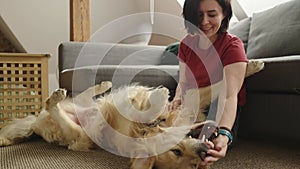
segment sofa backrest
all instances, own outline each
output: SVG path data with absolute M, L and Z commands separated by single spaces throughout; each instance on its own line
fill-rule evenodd
M 161 46 L 155 46 L 147 45 L 149 46 L 137 45 L 121 44 L 99 43 L 95 43 L 87 42 L 89 43 L 81 42 L 64 42 L 59 45 L 59 71 L 81 67 L 89 66 L 102 65 L 160 65 L 163 56 L 165 51 L 165 47 Z
M 114 87 L 118 87 L 124 85 L 132 83 L 137 83 L 144 85 L 155 87 L 162 85 L 168 88 L 170 92 L 170 98 L 174 97 L 177 84 L 178 76 L 178 69 L 179 69 L 177 56 L 176 56 L 164 46 L 138 45 L 119 44 L 82 42 L 64 42 L 59 45 L 59 86 L 66 89 L 72 95 L 76 95 L 89 87 L 102 82 L 103 81 L 112 81 Z

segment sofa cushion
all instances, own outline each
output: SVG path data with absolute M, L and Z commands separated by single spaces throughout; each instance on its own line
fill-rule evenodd
M 75 94 L 79 93 L 91 86 L 101 83 L 103 81 L 112 81 L 114 89 L 124 85 L 128 85 L 132 83 L 138 83 L 142 85 L 150 86 L 154 87 L 159 86 L 164 86 L 168 88 L 171 92 L 171 96 L 175 94 L 178 78 L 178 73 L 179 65 L 163 65 L 159 66 L 143 65 L 101 65 L 99 66 L 91 66 L 72 69 L 66 69 L 60 73 L 60 87 L 68 90 L 66 91 L 71 91 Z
M 300 54 L 300 19 L 300 0 L 293 0 L 276 6 L 268 10 L 258 13 L 254 13 L 252 19 L 250 29 L 249 40 L 247 50 L 247 54 L 248 58 L 259 58 L 270 57 L 285 56 L 295 54 Z
M 251 21 L 251 17 L 247 17 L 249 18 L 246 18 L 238 22 L 233 24 L 229 27 L 229 31 L 230 33 L 235 35 L 239 37 L 242 41 L 244 43 L 245 51 L 247 48 L 248 44 L 248 40 L 250 27 Z
M 76 67 L 80 67 L 96 65 L 159 65 L 161 61 L 161 58 L 164 52 L 165 47 L 161 46 L 147 45 L 149 46 L 140 45 L 122 44 L 100 43 L 71 42 L 65 42 L 60 44 L 59 49 L 59 71 Z

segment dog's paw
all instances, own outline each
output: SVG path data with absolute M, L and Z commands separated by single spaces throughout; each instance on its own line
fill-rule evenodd
M 58 89 L 56 90 L 52 93 L 52 94 L 46 101 L 46 110 L 47 110 L 52 107 L 55 106 L 57 106 L 55 105 L 66 98 L 66 93 L 68 92 L 64 89 Z
M 169 93 L 168 89 L 164 88 L 158 88 L 152 91 L 151 92 L 149 99 L 149 101 L 151 105 L 151 110 L 152 108 L 154 112 L 158 111 L 157 114 L 159 111 L 155 109 L 160 109 L 165 107 L 165 106 L 168 102 Z
M 8 146 L 13 144 L 14 143 L 10 140 L 6 138 L 2 137 L 0 137 L 0 147 Z
M 86 139 L 80 139 L 72 141 L 68 146 L 69 151 L 70 150 L 77 151 L 89 151 L 91 147 L 92 148 L 93 147 L 93 143 L 87 136 Z
M 150 102 L 152 103 L 161 104 L 166 104 L 167 101 L 169 96 L 169 90 L 167 88 L 163 87 L 155 89 L 151 92 L 150 98 Z
M 264 68 L 264 62 L 260 60 L 249 60 L 248 64 L 247 65 L 246 73 L 245 77 L 247 77 L 256 73 L 260 71 Z
M 109 81 L 103 81 L 105 82 L 101 82 L 101 84 L 96 85 L 94 89 L 95 91 L 95 95 L 98 95 L 102 94 L 108 90 L 111 89 L 112 85 L 113 84 Z

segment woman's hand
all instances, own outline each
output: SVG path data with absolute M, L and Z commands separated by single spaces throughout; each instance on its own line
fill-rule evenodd
M 214 147 L 215 148 L 208 150 L 207 154 L 210 155 L 206 157 L 203 162 L 203 165 L 210 165 L 222 158 L 224 158 L 226 155 L 227 150 L 228 146 L 228 141 L 229 141 L 228 137 L 220 134 L 214 141 L 213 139 Z

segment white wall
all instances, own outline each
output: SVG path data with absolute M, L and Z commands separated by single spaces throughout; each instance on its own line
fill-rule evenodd
M 49 53 L 53 56 L 49 60 L 49 84 L 50 88 L 49 91 L 51 92 L 58 87 L 58 83 L 56 75 L 57 73 L 57 56 L 59 43 L 66 41 L 69 41 L 69 0 L 0 0 L 0 14 L 6 23 L 28 53 Z M 92 34 L 108 23 L 123 16 L 141 12 L 149 12 L 149 0 L 91 0 L 91 30 Z M 180 17 L 181 9 L 175 0 L 155 0 L 155 11 L 169 13 L 173 15 L 177 15 Z M 157 24 L 155 29 L 160 29 L 171 25 L 165 24 Z M 183 28 L 180 26 L 173 26 L 176 28 Z M 171 30 L 173 28 L 167 27 Z
M 251 15 L 255 12 L 259 12 L 270 8 L 281 3 L 289 1 L 290 0 L 239 0 L 239 1 L 241 5 L 245 10 L 245 11 L 248 15 L 249 16 L 253 16 Z
M 176 0 L 154 0 L 155 4 L 154 12 L 169 14 L 171 18 L 167 22 L 163 23 L 156 18 L 156 22 L 152 25 L 150 19 L 150 0 L 124 0 L 121 5 L 119 0 L 113 0 L 109 1 L 104 4 L 103 1 L 95 0 L 92 3 L 92 32 L 96 34 L 94 34 L 93 41 L 97 41 L 114 42 L 121 40 L 120 37 L 125 36 L 126 33 L 130 34 L 146 32 L 157 32 L 164 33 L 166 28 L 168 30 L 168 34 L 172 34 L 182 38 L 186 32 L 183 29 L 183 21 L 179 23 L 174 21 L 179 18 L 182 19 L 181 14 L 181 8 Z M 136 40 L 136 44 L 139 41 L 150 41 L 151 36 L 149 37 L 144 33 L 144 37 Z M 106 18 L 102 18 L 104 14 L 107 15 Z M 156 44 L 154 41 L 150 44 Z M 103 20 L 99 20 L 100 17 Z M 179 17 L 177 18 L 172 18 L 173 17 Z
M 91 28 L 93 33 L 106 24 L 125 15 L 127 15 L 135 13 L 138 11 L 137 8 L 136 1 L 138 0 L 121 0 L 123 1 L 117 0 L 91 0 Z
M 52 91 L 59 86 L 58 85 L 56 77 L 57 59 L 57 47 L 60 42 L 69 40 L 69 13 L 68 11 L 69 5 L 68 1 L 62 0 L 0 0 L 0 13 L 4 20 L 16 37 L 20 42 L 28 53 L 50 53 L 52 56 L 49 61 L 49 81 L 50 91 Z

